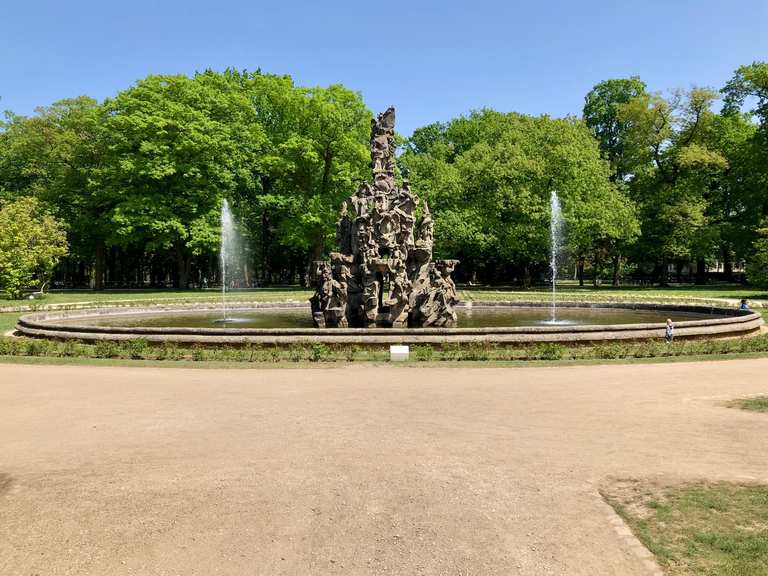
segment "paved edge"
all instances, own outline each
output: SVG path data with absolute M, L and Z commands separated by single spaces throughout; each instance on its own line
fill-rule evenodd
M 631 529 L 597 490 L 593 492 L 593 496 L 598 505 L 602 510 L 608 522 L 613 528 L 616 533 L 622 540 L 644 567 L 650 576 L 664 576 L 664 572 L 659 565 L 651 551 L 635 536 Z

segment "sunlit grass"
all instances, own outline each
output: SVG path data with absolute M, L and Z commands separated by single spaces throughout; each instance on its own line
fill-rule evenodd
M 604 488 L 603 495 L 643 543 L 656 557 L 666 574 L 673 576 L 768 576 L 768 487 L 761 485 L 745 485 L 725 483 L 692 483 L 674 486 L 659 486 L 655 484 L 632 481 L 620 481 Z

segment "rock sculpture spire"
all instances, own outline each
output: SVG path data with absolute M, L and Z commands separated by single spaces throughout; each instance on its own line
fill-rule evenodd
M 395 110 L 391 107 L 372 120 L 370 142 L 373 183 L 361 183 L 356 193 L 342 204 L 336 237 L 338 251 L 330 254 L 330 261 L 315 262 L 316 292 L 310 300 L 314 324 L 319 327 L 447 327 L 456 324 L 455 306 L 458 301 L 455 286 L 450 276 L 458 260 L 432 261 L 433 223 L 426 201 L 417 222 L 418 198 L 411 192 L 407 180 L 399 188 L 395 181 Z

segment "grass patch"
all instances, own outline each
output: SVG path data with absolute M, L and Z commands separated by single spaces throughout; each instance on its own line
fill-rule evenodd
M 768 306 L 768 292 L 740 285 L 664 287 L 621 287 L 601 286 L 596 288 L 592 286 L 581 287 L 567 282 L 558 285 L 558 300 L 565 302 L 632 303 L 688 304 L 722 306 L 736 306 L 739 300 L 747 299 L 756 307 Z M 551 287 L 536 287 L 529 289 L 515 289 L 507 287 L 478 287 L 466 288 L 459 290 L 459 300 L 477 302 L 499 300 L 518 301 L 536 301 L 547 302 L 551 297 Z
M 654 483 L 625 480 L 615 482 L 601 491 L 602 495 L 631 528 L 634 533 L 655 556 L 669 576 L 768 576 L 768 486 L 724 483 L 688 483 L 680 485 L 665 485 Z
M 758 304 L 762 301 L 768 301 L 768 291 L 737 285 L 661 287 L 632 287 L 590 286 L 580 287 L 569 282 L 558 283 L 558 296 L 561 301 L 706 303 L 707 300 L 723 306 L 723 300 L 737 300 L 746 298 Z M 51 305 L 78 305 L 91 304 L 99 306 L 135 304 L 139 305 L 153 302 L 172 303 L 218 302 L 221 293 L 216 289 L 196 290 L 163 290 L 137 289 L 133 290 L 107 290 L 98 292 L 86 290 L 72 290 L 47 293 L 42 299 L 30 300 L 10 300 L 0 296 L 0 307 L 32 309 L 41 309 Z M 459 298 L 464 301 L 486 301 L 490 300 L 535 301 L 549 302 L 551 295 L 550 288 L 542 286 L 526 289 L 505 286 L 495 287 L 464 287 L 459 290 Z M 296 301 L 306 301 L 312 294 L 312 290 L 298 287 L 282 287 L 278 288 L 238 289 L 227 294 L 233 302 Z
M 14 328 L 18 319 L 20 315 L 19 313 L 0 313 L 0 335 Z
M 768 412 L 768 396 L 758 396 L 760 397 L 743 398 L 737 399 L 727 403 L 728 407 L 738 408 L 743 410 L 761 412 Z
M 218 303 L 222 297 L 218 289 L 194 290 L 172 290 L 149 290 L 79 291 L 48 292 L 43 298 L 32 300 L 10 300 L 0 296 L 0 308 L 5 307 L 31 309 L 42 309 L 51 305 L 78 305 L 91 304 L 95 306 L 123 305 L 130 304 L 141 305 L 155 302 L 162 303 Z M 238 289 L 227 293 L 227 298 L 233 302 L 254 302 L 307 301 L 314 291 L 306 289 L 289 287 L 272 289 L 267 288 L 253 289 Z

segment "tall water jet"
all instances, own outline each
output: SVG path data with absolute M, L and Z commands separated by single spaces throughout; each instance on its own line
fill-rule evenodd
M 232 271 L 234 268 L 234 262 L 237 251 L 237 236 L 232 215 L 228 201 L 225 199 L 221 208 L 220 221 L 221 246 L 220 250 L 222 321 L 228 322 L 226 300 L 227 278 L 227 270 Z
M 558 268 L 558 258 L 562 243 L 562 225 L 563 225 L 560 201 L 557 192 L 553 190 L 550 197 L 550 258 L 551 280 L 552 293 L 551 312 L 551 322 L 557 322 L 557 317 L 556 284 Z

